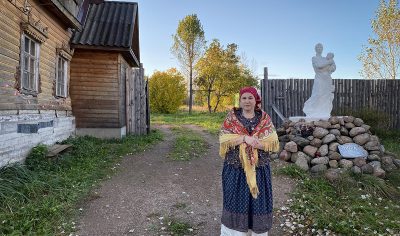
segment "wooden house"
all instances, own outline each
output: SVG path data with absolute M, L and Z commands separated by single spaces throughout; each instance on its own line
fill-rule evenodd
M 71 100 L 69 95 L 70 71 L 70 62 L 73 56 L 73 50 L 70 46 L 70 41 L 73 31 L 83 29 L 79 19 L 79 10 L 83 0 L 0 0 L 0 166 L 23 160 L 27 155 L 32 147 L 40 143 L 51 144 L 69 137 L 75 130 L 75 120 L 72 114 Z
M 146 115 L 143 103 L 146 97 L 143 75 L 143 69 L 140 63 L 139 38 L 138 4 L 131 2 L 106 2 L 98 1 L 89 5 L 86 19 L 82 31 L 75 33 L 71 41 L 72 46 L 75 51 L 71 63 L 71 95 L 73 112 L 76 118 L 76 135 L 89 135 L 104 138 L 119 138 L 129 133 L 144 133 L 146 129 Z

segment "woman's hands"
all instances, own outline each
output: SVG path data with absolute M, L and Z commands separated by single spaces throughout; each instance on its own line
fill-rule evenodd
M 256 138 L 254 137 L 248 136 L 244 136 L 244 142 L 249 145 L 253 147 L 253 148 L 262 149 L 263 147 L 262 143 Z

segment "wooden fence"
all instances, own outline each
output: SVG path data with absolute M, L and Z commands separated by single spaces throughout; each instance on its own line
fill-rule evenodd
M 150 129 L 150 118 L 148 98 L 148 90 L 147 81 L 144 80 L 144 70 L 141 66 L 140 68 L 132 68 L 132 74 L 128 80 L 127 89 L 127 126 L 127 132 L 133 134 L 139 135 L 148 133 Z
M 400 129 L 400 80 L 358 80 L 334 79 L 333 83 L 335 87 L 333 106 L 333 111 L 338 114 L 342 115 L 346 115 L 346 111 L 350 110 L 355 111 L 365 108 L 369 108 L 378 111 L 384 112 L 391 117 L 390 122 L 390 128 Z M 286 118 L 293 116 L 305 116 L 302 110 L 305 102 L 311 95 L 313 79 L 264 79 L 261 83 L 262 102 L 264 110 L 269 114 L 276 125 L 280 125 L 282 121 L 277 112 L 273 110 L 273 106 Z

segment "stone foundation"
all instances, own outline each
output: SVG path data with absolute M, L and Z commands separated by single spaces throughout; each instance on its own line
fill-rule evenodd
M 33 147 L 37 146 L 39 144 L 51 145 L 57 142 L 62 141 L 75 134 L 75 119 L 70 111 L 49 111 L 29 110 L 27 111 L 0 111 L 0 167 L 17 162 L 23 162 Z

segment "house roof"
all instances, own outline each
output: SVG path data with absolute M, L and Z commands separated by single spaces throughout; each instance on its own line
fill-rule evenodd
M 139 64 L 139 45 L 138 8 L 138 4 L 134 2 L 102 2 L 100 3 L 94 3 L 90 4 L 89 8 L 83 28 L 79 33 L 77 30 L 72 38 L 71 43 L 74 48 L 80 48 L 95 49 L 119 51 L 129 51 L 135 62 L 135 64 Z

